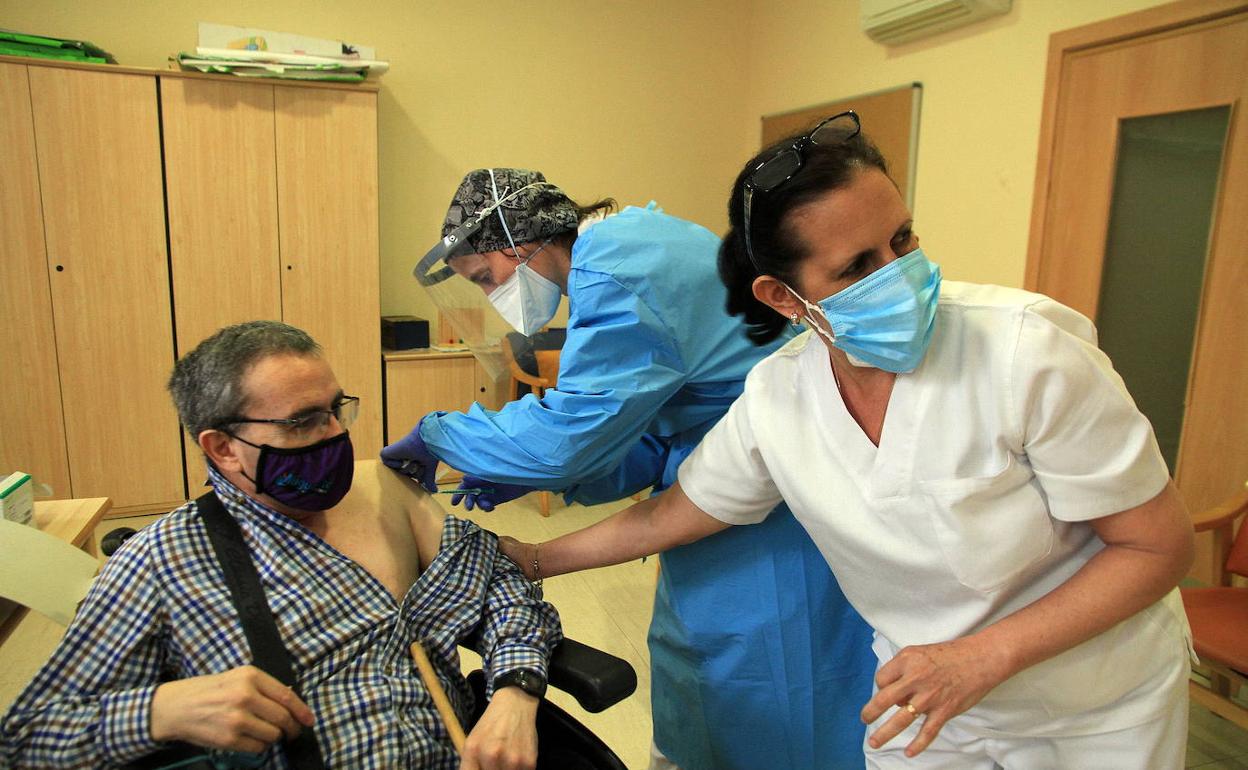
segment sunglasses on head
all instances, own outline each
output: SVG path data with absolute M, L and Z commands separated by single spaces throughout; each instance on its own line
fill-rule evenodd
M 805 149 L 812 145 L 834 145 L 848 142 L 859 134 L 861 129 L 860 119 L 853 110 L 836 114 L 823 120 L 810 131 L 796 139 L 790 147 L 782 149 L 756 165 L 743 181 L 744 230 L 747 255 L 757 271 L 762 272 L 752 250 L 751 231 L 751 210 L 754 192 L 765 193 L 777 189 L 794 176 L 803 165 Z

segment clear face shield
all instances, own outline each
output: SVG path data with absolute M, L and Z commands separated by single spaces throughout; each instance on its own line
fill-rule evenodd
M 506 375 L 506 365 L 501 350 L 501 341 L 512 329 L 489 301 L 486 294 L 477 286 L 454 271 L 448 260 L 459 260 L 461 269 L 465 269 L 465 263 L 482 259 L 473 249 L 462 231 L 470 232 L 480 226 L 480 222 L 470 222 L 452 232 L 422 258 L 413 272 L 439 311 L 439 340 L 462 340 L 492 380 L 498 380 Z
M 457 272 L 456 268 L 465 275 L 471 275 L 483 259 L 471 244 L 472 237 L 481 227 L 486 218 L 497 212 L 506 230 L 506 221 L 498 210 L 522 191 L 546 183 L 537 183 L 512 191 L 495 192 L 495 202 L 483 209 L 443 238 L 419 260 L 412 273 L 439 310 L 440 318 L 439 339 L 452 336 L 465 344 L 491 379 L 498 380 L 507 375 L 507 367 L 501 349 L 501 342 L 507 333 L 514 331 L 510 323 L 495 309 L 482 289 Z

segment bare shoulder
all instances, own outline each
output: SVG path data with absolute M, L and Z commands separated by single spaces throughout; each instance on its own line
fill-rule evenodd
M 385 511 L 388 515 L 405 516 L 419 551 L 422 569 L 430 563 L 439 549 L 442 529 L 446 515 L 438 502 L 415 482 L 387 467 L 377 459 L 356 461 L 352 487 L 344 503 L 352 500 L 370 510 Z

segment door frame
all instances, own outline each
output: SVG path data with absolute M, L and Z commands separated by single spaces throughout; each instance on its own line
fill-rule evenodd
M 1055 33 L 1050 36 L 1042 111 L 1042 117 L 1024 281 L 1024 289 L 1038 291 L 1042 265 L 1044 227 L 1048 213 L 1048 201 L 1055 143 L 1057 138 L 1058 104 L 1065 66 L 1069 57 L 1090 49 L 1124 42 L 1245 12 L 1248 8 L 1246 0 L 1182 0 Z
M 1056 155 L 1062 127 L 1071 116 L 1059 113 L 1063 95 L 1062 89 L 1077 61 L 1091 53 L 1122 48 L 1141 40 L 1234 21 L 1248 13 L 1248 0 L 1182 0 L 1080 27 L 1053 33 L 1050 38 L 1040 137 L 1024 283 L 1025 289 L 1043 293 L 1056 256 L 1045 257 L 1047 240 L 1055 236 L 1056 228 L 1048 228 L 1054 183 L 1060 181 L 1053 176 L 1060 160 Z M 1193 511 L 1200 511 L 1219 503 L 1224 496 L 1213 490 L 1201 490 L 1198 478 L 1194 484 L 1184 471 L 1183 459 L 1188 437 L 1186 425 L 1180 442 L 1179 461 L 1173 471 L 1175 483 L 1183 483 L 1179 492 Z M 1210 583 L 1214 563 L 1223 556 L 1215 551 L 1210 535 L 1197 535 L 1197 559 L 1189 576 Z M 1209 248 L 1210 260 L 1206 267 L 1201 297 L 1202 307 L 1197 321 L 1187 399 L 1190 404 L 1202 330 L 1205 326 L 1203 303 L 1208 291 L 1212 256 L 1216 249 L 1216 233 L 1211 229 Z M 1230 131 L 1234 130 L 1234 121 L 1242 120 L 1242 105 L 1232 101 Z M 1220 197 L 1214 204 L 1214 227 L 1219 223 L 1224 202 Z M 1075 309 L 1095 318 L 1095 301 L 1090 308 L 1075 305 Z M 1215 105 L 1193 101 L 1185 110 Z M 1228 146 L 1221 173 L 1226 173 L 1230 163 Z M 1070 302 L 1067 298 L 1059 296 L 1059 301 Z M 1103 237 L 1108 238 L 1108 222 Z M 1105 256 L 1102 242 L 1101 259 Z

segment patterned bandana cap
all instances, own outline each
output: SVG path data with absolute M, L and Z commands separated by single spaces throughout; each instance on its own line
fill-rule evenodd
M 504 199 L 502 205 L 489 213 L 470 242 L 474 250 L 483 253 L 512 247 L 498 215 L 501 210 L 512 239 L 516 245 L 540 240 L 578 228 L 578 211 L 576 205 L 557 187 L 546 182 L 541 172 L 510 168 L 494 168 L 492 183 L 489 169 L 477 169 L 467 174 L 454 195 L 443 224 L 440 236 L 444 238 L 463 223 L 477 217 L 482 210 L 495 202 L 495 185 L 499 197 Z M 536 183 L 544 183 L 523 189 Z

